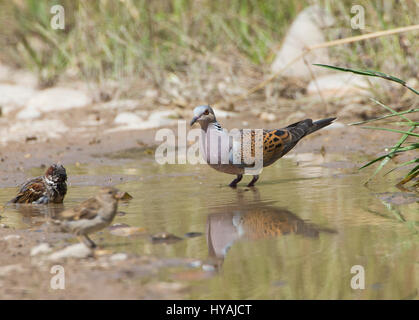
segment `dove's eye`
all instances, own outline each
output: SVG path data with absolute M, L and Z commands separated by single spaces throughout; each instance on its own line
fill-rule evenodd
M 207 115 L 209 114 L 209 111 L 208 110 L 204 110 L 206 111 L 202 114 Z

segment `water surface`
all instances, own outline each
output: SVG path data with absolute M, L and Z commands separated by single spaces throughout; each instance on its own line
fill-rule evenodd
M 150 155 L 113 166 L 67 166 L 71 186 L 63 206 L 69 207 L 95 194 L 99 187 L 90 183 L 91 177 L 101 176 L 110 177 L 106 182 L 132 194 L 133 198 L 130 202 L 121 204 L 119 209 L 126 215 L 116 217 L 114 222 L 145 228 L 147 235 L 165 231 L 185 239 L 171 244 L 153 244 L 148 236 L 122 237 L 113 235 L 107 230 L 91 236 L 99 245 L 113 251 L 168 257 L 192 258 L 203 263 L 206 276 L 188 280 L 193 285 L 188 298 L 201 299 L 400 299 L 417 297 L 418 279 L 418 262 L 416 221 L 418 209 L 417 202 L 397 206 L 381 201 L 379 194 L 385 192 L 397 192 L 393 175 L 378 179 L 371 190 L 361 186 L 371 171 L 358 171 L 352 163 L 335 155 L 301 154 L 297 157 L 283 159 L 264 170 L 256 188 L 252 189 L 244 187 L 251 177 L 245 177 L 238 190 L 231 189 L 226 185 L 235 177 L 217 172 L 203 165 L 158 165 Z M 15 228 L 37 228 L 43 217 L 30 217 L 20 210 L 7 207 L 0 222 Z M 351 289 L 351 268 L 354 264 L 364 266 L 366 281 L 364 290 Z M 149 281 L 171 281 L 186 270 L 168 269 Z M 15 188 L 0 189 L 0 201 L 5 202 L 13 196 Z M 42 174 L 42 168 L 28 171 L 28 176 Z M 202 233 L 202 236 L 189 238 L 184 236 L 188 232 Z M 185 273 L 197 271 L 199 267 Z

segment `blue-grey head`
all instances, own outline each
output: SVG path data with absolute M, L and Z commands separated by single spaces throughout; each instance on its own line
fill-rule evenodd
M 195 122 L 198 122 L 201 126 L 202 127 L 207 127 L 209 123 L 216 122 L 216 118 L 213 109 L 208 105 L 200 105 L 202 106 L 197 106 L 193 111 L 194 116 L 193 117 L 190 123 L 191 127 Z

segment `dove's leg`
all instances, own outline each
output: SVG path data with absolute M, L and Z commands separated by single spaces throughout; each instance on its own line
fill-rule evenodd
M 83 243 L 88 247 L 91 248 L 95 248 L 96 246 L 96 244 L 86 235 L 82 235 L 80 238 Z
M 238 185 L 236 184 L 241 181 L 243 176 L 244 175 L 240 174 L 236 176 L 238 177 L 232 181 L 229 185 L 230 187 L 234 188 Z
M 248 187 L 253 187 L 256 182 L 259 178 L 259 175 L 254 175 L 252 180 L 251 181 L 247 186 Z

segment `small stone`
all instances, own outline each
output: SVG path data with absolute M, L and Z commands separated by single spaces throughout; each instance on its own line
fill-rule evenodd
M 215 266 L 210 264 L 205 264 L 203 265 L 202 266 L 202 270 L 207 271 L 208 271 L 212 272 L 216 270 Z
M 19 264 L 16 264 L 12 265 L 0 266 L 0 277 L 8 276 L 10 273 L 15 272 L 20 272 L 24 271 L 23 267 Z
M 182 240 L 182 238 L 176 236 L 170 233 L 165 232 L 161 232 L 151 236 L 151 239 L 153 243 L 171 243 L 176 242 Z
M 120 228 L 115 228 L 110 231 L 111 234 L 113 235 L 126 237 L 135 235 L 144 234 L 146 230 L 144 229 L 146 228 L 136 227 L 118 227 Z
M 93 252 L 93 250 L 89 248 L 85 245 L 83 243 L 79 243 L 67 247 L 61 250 L 55 252 L 50 255 L 49 255 L 47 259 L 51 261 L 55 261 L 62 260 L 68 258 L 72 258 L 81 259 L 86 258 L 92 256 Z
M 34 89 L 24 86 L 4 84 L 0 84 L 0 105 L 9 105 L 17 107 L 24 107 L 27 102 L 36 92 Z
M 143 122 L 143 119 L 134 113 L 130 112 L 125 112 L 118 114 L 114 121 L 115 124 L 119 124 L 134 125 L 134 126 L 139 123 Z
M 29 108 L 23 108 L 16 116 L 16 118 L 20 120 L 24 120 L 35 119 L 41 117 L 41 112 L 35 109 Z
M 113 254 L 109 259 L 112 261 L 122 261 L 127 259 L 128 257 L 129 256 L 125 253 L 115 253 L 117 254 Z
M 262 112 L 259 117 L 263 120 L 268 122 L 272 122 L 276 120 L 277 119 L 275 115 L 272 113 Z
M 187 234 L 186 232 L 184 236 L 188 238 L 198 237 L 202 235 L 202 233 L 200 232 L 188 232 Z
M 4 237 L 3 240 L 7 241 L 12 240 L 17 240 L 21 238 L 19 235 L 8 235 Z
M 190 262 L 188 265 L 189 267 L 194 268 L 200 267 L 202 264 L 203 263 L 199 260 L 197 260 Z
M 82 92 L 81 91 L 69 88 L 64 88 L 56 87 L 40 91 L 32 96 L 27 105 L 28 108 L 37 110 L 41 112 L 47 112 L 52 111 L 57 112 L 70 109 L 77 108 L 82 108 L 92 103 L 92 99 Z
M 31 256 L 35 256 L 41 254 L 45 254 L 51 252 L 52 250 L 51 246 L 47 243 L 42 243 L 32 248 L 30 254 Z

